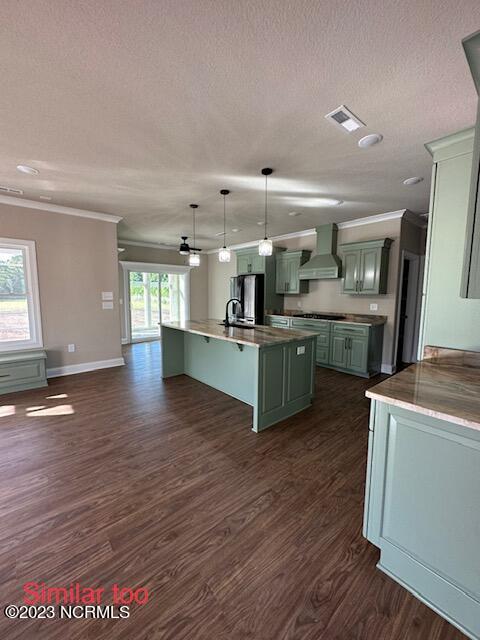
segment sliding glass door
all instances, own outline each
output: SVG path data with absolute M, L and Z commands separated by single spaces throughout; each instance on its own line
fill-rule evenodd
M 132 341 L 138 341 L 158 338 L 160 334 L 160 322 L 176 321 L 185 317 L 184 275 L 141 271 L 129 271 L 130 328 Z

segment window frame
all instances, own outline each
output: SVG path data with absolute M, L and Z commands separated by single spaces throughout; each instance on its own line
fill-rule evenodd
M 39 288 L 36 249 L 35 241 L 29 240 L 6 238 L 0 237 L 0 247 L 22 250 L 25 257 L 25 284 L 30 334 L 29 340 L 15 340 L 4 342 L 0 342 L 0 352 L 5 352 L 39 348 L 43 348 L 43 342 Z

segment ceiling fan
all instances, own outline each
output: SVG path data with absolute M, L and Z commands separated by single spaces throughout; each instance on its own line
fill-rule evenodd
M 191 246 L 186 242 L 188 238 L 187 236 L 181 236 L 182 243 L 181 241 L 180 245 L 179 250 L 180 255 L 189 255 L 191 251 L 201 252 L 201 249 L 193 247 L 189 247 Z

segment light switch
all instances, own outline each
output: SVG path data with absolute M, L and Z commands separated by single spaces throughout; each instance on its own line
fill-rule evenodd
M 113 302 L 109 301 L 106 301 L 102 302 L 102 307 L 104 310 L 107 309 L 113 309 Z
M 377 311 L 378 309 L 378 304 L 376 303 L 371 303 L 370 306 L 370 310 L 373 311 Z
M 298 346 L 297 349 L 297 355 L 300 355 L 305 354 L 305 346 Z
M 67 348 L 69 353 L 71 353 L 75 352 L 76 349 L 75 344 L 68 344 Z
M 102 292 L 102 300 L 107 301 L 113 300 L 113 292 Z

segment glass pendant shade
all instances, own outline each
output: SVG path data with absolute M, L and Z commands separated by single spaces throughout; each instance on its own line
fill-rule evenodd
M 219 262 L 223 263 L 227 263 L 230 262 L 231 258 L 231 254 L 230 250 L 225 247 L 223 247 L 219 252 L 218 257 L 219 255 Z
M 200 255 L 195 253 L 190 253 L 189 258 L 189 265 L 192 266 L 199 266 L 200 264 Z
M 271 256 L 273 252 L 273 246 L 272 241 L 266 238 L 262 240 L 261 240 L 259 244 L 259 255 L 262 256 Z

